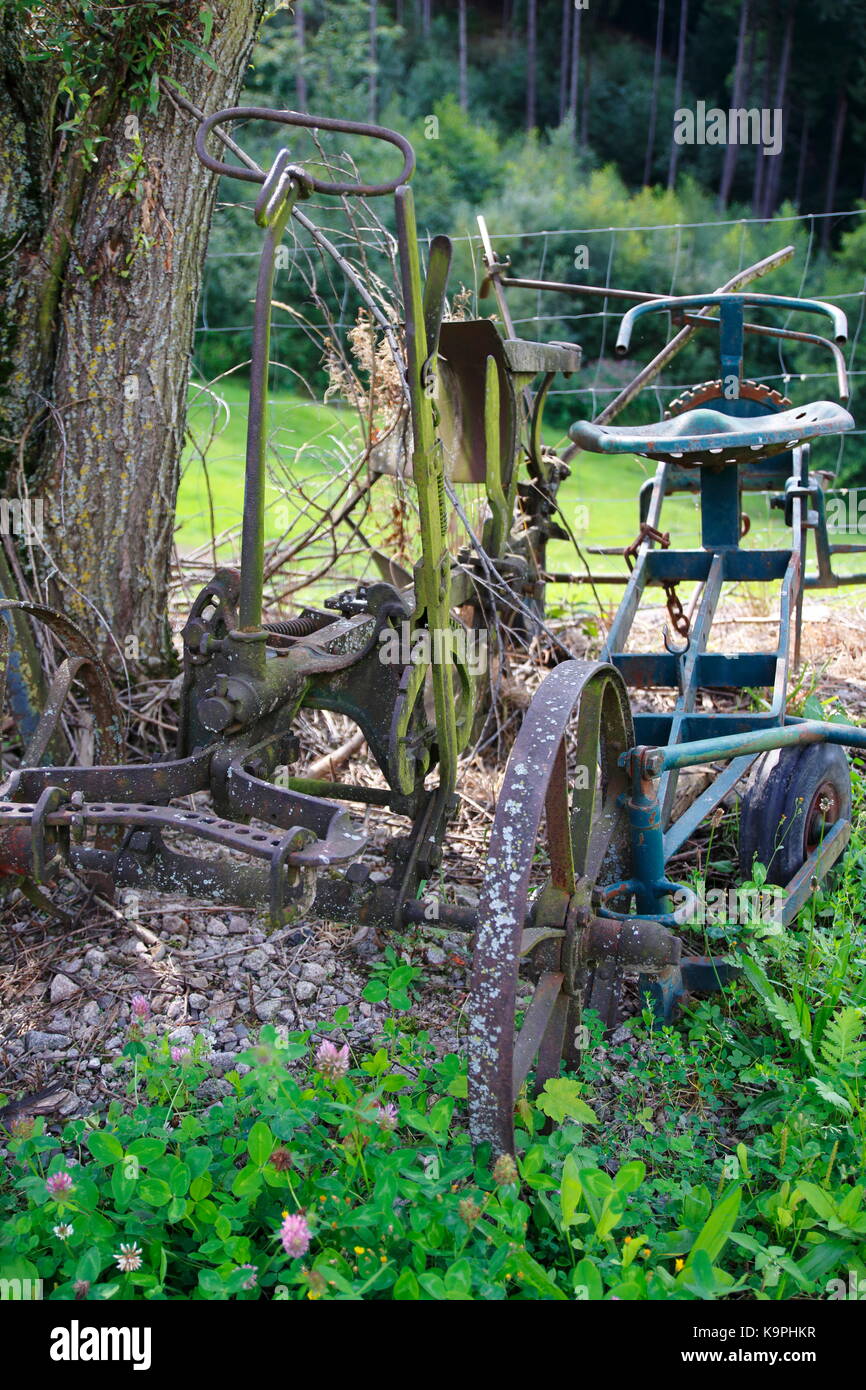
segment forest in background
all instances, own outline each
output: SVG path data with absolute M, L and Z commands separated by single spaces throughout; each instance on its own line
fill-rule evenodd
M 798 254 L 760 287 L 780 294 L 841 295 L 856 332 L 866 263 L 866 61 L 866 0 L 806 4 L 804 0 L 663 0 L 650 5 L 618 0 L 577 9 L 571 0 L 300 0 L 269 15 L 254 52 L 244 100 L 387 124 L 409 136 L 419 159 L 414 184 L 420 227 L 427 236 L 444 231 L 456 239 L 452 289 L 478 289 L 477 212 L 484 211 L 500 253 L 510 253 L 518 274 L 680 293 L 712 290 L 738 268 L 792 241 Z M 237 206 L 237 184 L 215 218 L 195 363 L 205 379 L 239 366 L 248 356 L 249 292 L 257 244 L 247 211 Z M 327 383 L 315 323 L 323 305 L 343 326 L 352 324 L 358 305 L 342 284 L 317 284 L 321 303 L 313 306 L 291 272 L 277 279 L 279 297 L 308 318 L 277 313 L 274 343 L 289 372 L 274 385 L 296 390 L 300 378 L 320 395 Z M 699 102 L 724 109 L 734 105 L 780 107 L 784 114 L 782 153 L 774 158 L 751 146 L 676 145 L 673 111 Z M 603 354 L 612 326 L 596 301 L 511 293 L 523 335 L 579 340 L 589 362 Z M 834 393 L 830 360 L 808 349 L 783 360 L 776 346 L 750 343 L 747 372 L 785 390 L 793 372 L 827 372 L 810 395 Z M 582 397 L 552 398 L 549 417 L 556 424 L 593 412 L 621 382 L 624 367 L 604 357 Z M 671 387 L 715 375 L 715 346 L 706 336 L 678 359 Z M 372 142 L 342 142 L 366 177 L 388 176 L 394 152 Z M 268 162 L 278 146 L 272 127 L 250 126 L 243 142 Z M 866 449 L 854 438 L 846 443 L 845 472 L 850 477 L 866 469 Z M 334 202 L 308 210 L 315 221 L 350 232 Z M 659 345 L 662 319 L 635 342 L 636 353 Z M 585 246 L 588 266 L 576 268 L 576 241 Z M 374 207 L 390 230 L 388 199 Z M 646 418 L 657 415 L 659 400 L 646 397 Z M 297 158 L 311 154 L 303 136 L 297 143 Z M 385 273 L 371 250 L 369 268 Z

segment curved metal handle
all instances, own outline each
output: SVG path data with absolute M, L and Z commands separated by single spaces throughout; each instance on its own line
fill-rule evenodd
M 266 120 L 280 124 L 366 136 L 386 141 L 397 147 L 405 157 L 401 173 L 392 181 L 382 184 L 369 184 L 321 181 L 305 172 L 308 189 L 318 193 L 372 197 L 387 195 L 409 180 L 415 167 L 415 153 L 409 141 L 395 131 L 379 126 L 315 116 L 293 111 L 276 111 L 268 108 L 250 107 L 233 107 L 215 113 L 203 120 L 196 135 L 195 148 L 200 161 L 214 173 L 248 182 L 263 184 L 267 176 L 264 172 L 224 163 L 211 156 L 206 149 L 207 136 L 216 125 L 240 119 Z
M 634 306 L 623 315 L 616 344 L 616 355 L 623 356 L 628 350 L 634 325 L 638 318 L 651 312 L 685 310 L 723 304 L 727 302 L 737 301 L 743 306 L 759 306 L 788 309 L 825 315 L 833 321 L 835 341 L 843 345 L 847 340 L 847 319 L 843 311 L 830 304 L 820 301 L 754 293 L 717 293 L 715 294 L 661 298 Z

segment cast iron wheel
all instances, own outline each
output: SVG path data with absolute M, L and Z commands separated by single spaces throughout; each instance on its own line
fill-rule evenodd
M 798 747 L 793 746 L 769 751 L 759 757 L 753 767 L 740 807 L 739 849 L 740 871 L 745 879 L 751 878 L 755 859 L 768 868 L 767 882 L 779 886 L 787 885 L 809 856 L 820 844 L 825 833 L 840 818 L 850 819 L 852 806 L 849 762 L 843 748 L 834 744 L 815 743 Z
M 574 1064 L 579 1058 L 578 1030 L 583 1002 L 598 1007 L 609 1027 L 615 1015 L 622 975 L 617 965 L 619 922 L 595 917 L 603 904 L 627 911 L 631 893 L 609 891 L 631 877 L 629 827 L 624 802 L 629 780 L 618 758 L 633 745 L 633 727 L 626 686 L 614 667 L 573 660 L 560 664 L 542 683 L 530 705 L 510 755 L 492 827 L 474 951 L 468 1046 L 470 1130 L 474 1144 L 490 1143 L 495 1154 L 513 1152 L 514 1102 L 534 1066 L 536 1091 L 558 1073 L 562 1059 Z M 516 1027 L 518 976 L 521 960 L 531 959 L 537 982 L 518 1034 Z M 585 951 L 586 928 L 592 927 L 612 943 L 594 954 Z M 545 850 L 549 860 L 546 875 L 532 898 L 532 870 Z

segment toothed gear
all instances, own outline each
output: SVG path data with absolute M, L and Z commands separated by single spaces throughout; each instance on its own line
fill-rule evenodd
M 714 400 L 724 400 L 722 379 L 716 379 L 688 388 L 671 402 L 665 412 L 664 418 L 668 419 L 685 412 L 705 405 Z M 748 399 L 760 403 L 769 411 L 780 411 L 792 408 L 792 402 L 778 391 L 763 384 L 747 379 L 740 383 L 740 399 Z

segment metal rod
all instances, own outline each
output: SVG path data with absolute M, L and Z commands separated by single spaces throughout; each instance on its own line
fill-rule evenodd
M 658 776 L 666 771 L 791 746 L 803 746 L 815 743 L 830 743 L 857 748 L 866 749 L 866 729 L 820 721 L 805 720 L 780 727 L 695 741 L 673 747 L 645 750 L 647 772 L 652 776 Z

